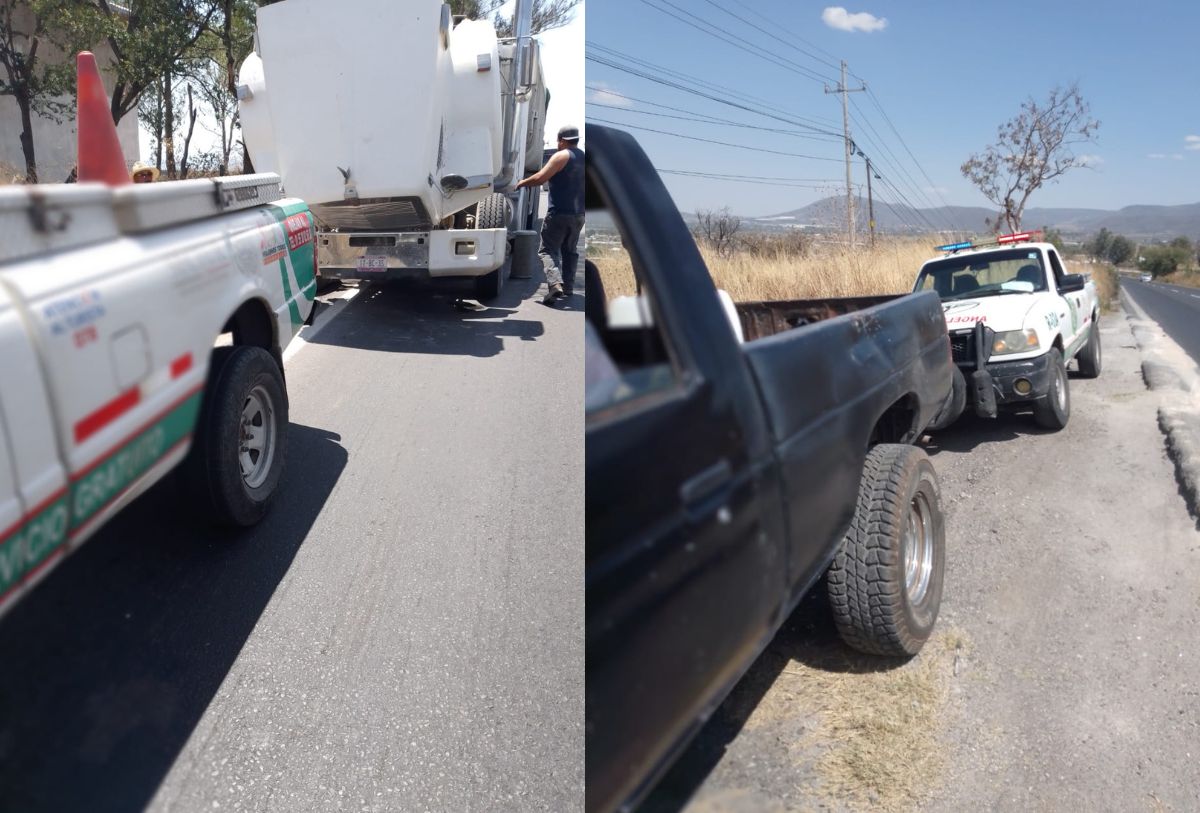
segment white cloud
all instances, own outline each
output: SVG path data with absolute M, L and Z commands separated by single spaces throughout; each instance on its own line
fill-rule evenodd
M 884 29 L 888 24 L 887 20 L 865 12 L 850 13 L 844 7 L 826 7 L 822 13 L 822 19 L 829 27 L 844 31 L 853 32 L 858 31 L 871 32 Z
M 1146 158 L 1157 160 L 1163 160 L 1167 159 L 1176 160 L 1183 160 L 1184 155 L 1177 153 L 1170 154 L 1156 153 L 1149 153 Z
M 1200 135 L 1187 135 L 1184 140 L 1186 150 L 1200 150 Z
M 1104 159 L 1100 156 L 1095 154 L 1082 154 L 1077 157 L 1079 165 L 1087 167 L 1096 167 L 1104 163 Z
M 620 94 L 605 83 L 597 81 L 589 91 L 587 99 L 587 103 L 597 103 L 626 108 L 633 108 L 633 101 Z

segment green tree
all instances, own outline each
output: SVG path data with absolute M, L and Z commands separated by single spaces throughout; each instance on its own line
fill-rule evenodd
M 113 51 L 116 80 L 111 90 L 111 110 L 114 122 L 119 122 L 123 116 L 137 109 L 140 97 L 145 91 L 168 75 L 177 73 L 180 62 L 210 28 L 212 21 L 218 17 L 222 3 L 218 0 L 128 0 L 129 12 L 127 16 L 115 9 L 109 0 L 96 0 L 105 16 L 109 43 Z
M 0 92 L 0 96 L 11 96 L 18 107 L 21 125 L 20 140 L 28 184 L 39 181 L 33 133 L 33 119 L 39 117 L 58 122 L 73 109 L 72 95 L 75 87 L 75 62 L 67 56 L 94 46 L 103 36 L 102 20 L 95 6 L 75 0 L 0 0 Z
M 1128 262 L 1134 255 L 1136 251 L 1136 246 L 1133 241 L 1122 235 L 1117 235 L 1112 238 L 1104 258 L 1114 265 L 1119 266 Z
M 1114 235 L 1106 228 L 1102 227 L 1098 233 L 1086 244 L 1087 253 L 1095 259 L 1107 259 L 1114 237 Z
M 1177 238 L 1168 244 L 1152 246 L 1145 249 L 1142 253 L 1142 261 L 1138 264 L 1141 270 L 1150 272 L 1155 278 L 1167 276 L 1190 264 L 1192 255 L 1191 242 L 1186 238 Z
M 1030 197 L 1045 184 L 1056 180 L 1072 168 L 1084 165 L 1071 149 L 1073 145 L 1092 140 L 1100 122 L 1090 117 L 1090 110 L 1076 83 L 1064 88 L 1054 87 L 1044 103 L 1030 98 L 1023 104 L 1018 115 L 998 128 L 997 140 L 981 153 L 972 155 L 960 167 L 963 176 L 977 186 L 986 198 L 1001 209 L 994 227 L 1006 226 L 1010 232 L 1020 231 L 1023 214 Z
M 1065 241 L 1061 231 L 1047 226 L 1043 226 L 1042 230 L 1045 241 L 1050 243 L 1055 246 L 1060 254 L 1065 254 L 1064 247 Z

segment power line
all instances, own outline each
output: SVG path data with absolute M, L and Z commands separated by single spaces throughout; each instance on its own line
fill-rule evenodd
M 628 123 L 595 118 L 589 118 L 588 121 L 661 134 L 679 138 L 724 146 L 751 151 L 814 160 L 840 162 L 842 159 L 780 151 L 709 139 L 656 129 Z
M 840 182 L 835 179 L 821 179 L 793 178 L 715 173 L 703 171 L 663 169 L 655 168 L 659 173 L 680 176 L 693 177 L 716 180 L 721 180 L 798 188 L 821 189 L 831 188 Z
M 798 63 L 765 50 L 745 38 L 724 31 L 718 26 L 691 12 L 676 5 L 669 0 L 657 0 L 683 16 L 677 16 L 655 4 L 652 0 L 641 0 L 642 3 L 682 23 L 784 69 L 789 70 L 814 81 L 825 82 L 828 78 Z
M 587 106 L 657 117 L 734 127 L 784 135 L 818 141 L 837 140 L 830 136 L 808 134 L 786 129 L 766 127 L 721 118 L 634 98 L 605 89 L 587 87 L 625 99 L 654 105 L 663 109 L 686 113 L 691 115 L 674 115 L 652 111 L 641 110 L 614 104 L 607 104 L 590 100 L 586 102 Z
M 908 154 L 922 175 L 942 201 L 943 205 L 949 207 L 949 205 L 937 190 L 936 186 L 930 178 L 909 147 L 882 106 L 875 94 L 869 90 L 867 94 L 869 98 L 879 111 L 888 125 Z
M 600 52 L 613 59 L 620 59 L 646 69 L 666 74 L 680 80 L 699 86 L 708 90 L 719 91 L 737 96 L 747 101 L 767 107 L 773 106 L 774 102 L 725 86 L 679 71 L 674 70 L 638 57 L 592 42 L 587 42 L 585 54 L 590 55 L 594 52 Z
M 793 42 L 783 39 L 767 29 L 763 28 L 726 8 L 713 0 L 703 0 L 707 3 L 771 38 L 785 45 L 834 70 L 839 70 L 839 64 L 828 61 L 798 46 Z M 777 21 L 769 21 L 776 25 Z
M 809 131 L 841 138 L 840 134 L 824 127 L 816 120 L 794 114 L 782 114 L 774 111 L 774 107 L 768 105 L 768 109 L 757 108 L 745 102 L 745 97 L 738 92 L 712 85 L 728 94 L 732 98 L 727 98 L 673 81 L 669 80 L 636 67 L 621 64 L 617 59 L 623 59 L 633 62 L 641 62 L 652 70 L 659 71 L 666 71 L 666 69 L 628 57 L 604 46 L 588 45 L 585 59 L 634 76 L 751 113 L 776 120 Z M 685 80 L 698 85 L 709 84 L 688 76 Z M 741 102 L 732 100 L 741 98 Z M 608 56 L 606 52 L 616 55 Z

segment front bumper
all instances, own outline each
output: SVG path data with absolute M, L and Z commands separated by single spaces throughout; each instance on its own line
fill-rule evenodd
M 1052 380 L 1052 373 L 1049 363 L 1049 354 L 1043 354 L 1034 358 L 1007 362 L 991 362 L 985 365 L 985 370 L 990 378 L 996 402 L 1000 404 L 1011 404 L 1039 400 L 1048 394 Z M 1017 383 L 1025 380 L 1029 385 L 1029 391 L 1025 393 L 1018 392 Z M 969 380 L 974 370 L 974 365 L 962 366 L 964 374 Z
M 452 229 L 415 232 L 319 232 L 318 237 L 318 269 L 321 276 L 343 279 L 378 280 L 416 280 L 437 281 L 443 278 L 473 278 L 483 276 L 501 267 L 505 260 L 507 251 L 507 231 L 502 229 Z

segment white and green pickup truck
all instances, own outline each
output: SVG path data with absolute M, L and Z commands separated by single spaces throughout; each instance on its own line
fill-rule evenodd
M 0 613 L 133 499 L 182 463 L 188 488 L 205 516 L 224 524 L 250 525 L 262 517 L 278 484 L 286 456 L 288 408 L 281 353 L 311 313 L 315 290 L 313 220 L 303 201 L 282 198 L 278 175 L 109 187 L 99 184 L 0 188 Z
M 1051 243 L 1030 241 L 1038 232 L 1021 232 L 984 241 L 962 242 L 937 247 L 944 255 L 928 260 L 919 271 L 914 291 L 937 291 L 942 301 L 956 369 L 953 394 L 931 429 L 942 429 L 954 422 L 970 404 L 981 417 L 995 417 L 999 406 L 1030 405 L 1038 425 L 1054 430 L 1065 428 L 1071 411 L 1067 364 L 1076 360 L 1080 375 L 1094 379 L 1101 372 L 1099 305 L 1094 284 L 1086 275 L 1067 273 L 1056 249 Z

